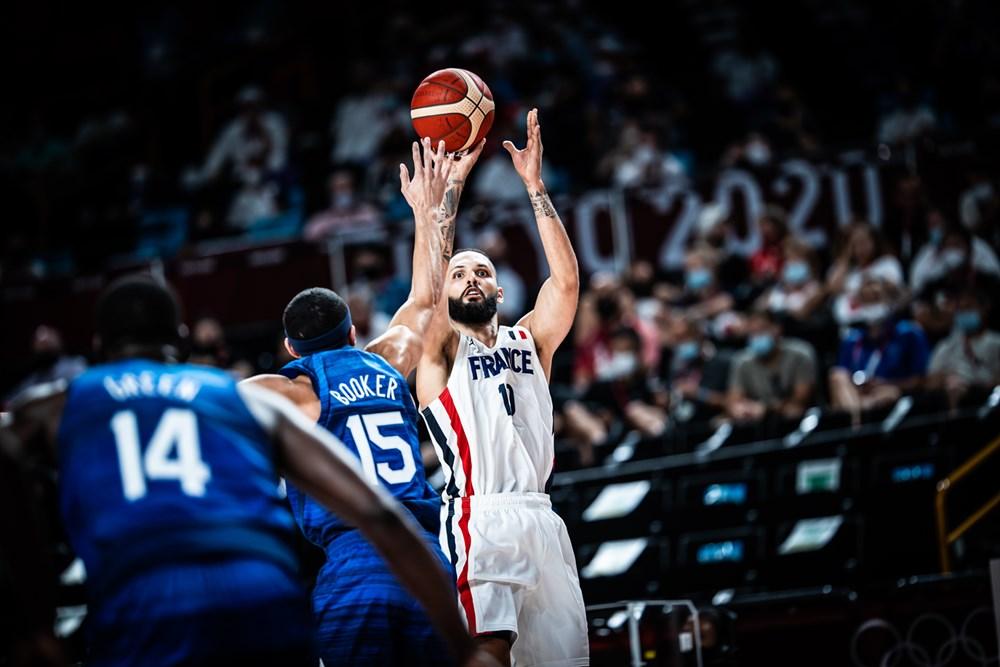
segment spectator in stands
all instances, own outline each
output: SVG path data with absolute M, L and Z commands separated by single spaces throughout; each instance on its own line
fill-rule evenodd
M 335 164 L 351 163 L 356 164 L 367 164 L 375 157 L 383 140 L 398 127 L 408 127 L 410 123 L 407 104 L 401 102 L 392 90 L 392 81 L 378 76 L 376 66 L 372 61 L 361 58 L 353 62 L 350 67 L 350 87 L 353 92 L 340 100 L 334 112 L 330 130 L 333 146 L 331 161 Z
M 684 411 L 683 404 L 691 405 L 691 412 L 684 421 L 692 419 L 706 420 L 722 412 L 726 409 L 726 393 L 730 368 L 730 356 L 723 352 L 719 352 L 713 344 L 705 338 L 701 328 L 693 322 L 681 319 L 678 324 L 680 331 L 675 343 L 667 376 L 671 399 L 671 412 L 680 419 Z
M 937 236 L 941 240 L 930 248 L 922 249 L 914 264 L 911 279 L 914 285 L 913 316 L 932 340 L 940 340 L 952 330 L 956 296 L 968 286 L 977 286 L 991 293 L 1000 286 L 1000 263 L 990 247 L 963 227 L 951 225 L 938 232 L 932 227 L 932 241 Z
M 732 295 L 722 289 L 718 279 L 719 253 L 705 244 L 701 244 L 688 252 L 685 261 L 684 285 L 682 293 L 671 304 L 686 318 L 705 326 L 716 339 L 726 339 L 742 335 L 744 325 L 741 317 L 733 311 L 735 303 Z
M 910 286 L 913 293 L 917 295 L 930 284 L 943 278 L 956 269 L 969 268 L 976 272 L 1000 277 L 1000 260 L 987 242 L 956 225 L 950 225 L 940 216 L 929 216 L 928 221 L 929 241 L 919 250 L 910 269 Z M 967 266 L 971 259 L 971 267 Z
M 991 231 L 995 232 L 1000 216 L 1000 196 L 993 181 L 985 170 L 978 168 L 971 171 L 968 176 L 969 185 L 959 196 L 959 220 L 964 227 L 974 233 L 988 236 Z
M 714 251 L 718 259 L 716 274 L 720 287 L 741 301 L 748 297 L 753 288 L 749 278 L 749 267 L 746 256 L 752 251 L 747 244 L 738 239 L 726 204 L 711 203 L 702 207 L 697 220 L 697 234 L 694 247 L 708 247 Z
M 381 225 L 381 215 L 376 207 L 360 198 L 356 188 L 354 174 L 348 169 L 339 169 L 332 174 L 328 184 L 330 199 L 330 204 L 328 208 L 313 215 L 306 224 L 303 235 L 307 240 L 315 241 L 330 237 L 339 232 L 359 229 L 368 231 Z
M 734 358 L 730 375 L 726 408 L 730 417 L 739 421 L 759 420 L 769 414 L 789 419 L 800 418 L 807 408 L 815 404 L 815 391 L 817 379 L 817 368 L 815 351 L 807 342 L 782 337 L 782 327 L 767 310 L 758 310 L 751 314 L 748 323 L 748 347 Z
M 236 100 L 239 110 L 237 117 L 231 121 L 220 131 L 206 160 L 195 180 L 204 181 L 224 176 L 223 169 L 228 167 L 238 177 L 243 177 L 248 171 L 260 171 L 273 174 L 282 172 L 286 166 L 288 154 L 288 130 L 284 118 L 277 112 L 264 110 L 264 97 L 262 91 L 254 86 L 246 86 L 238 93 Z
M 809 320 L 824 301 L 825 295 L 823 287 L 817 278 L 815 254 L 811 247 L 795 237 L 787 237 L 783 244 L 784 261 L 778 282 L 762 294 L 756 302 L 755 308 L 768 310 L 780 319 L 791 319 L 800 324 Z
M 610 337 L 613 332 L 623 327 L 628 327 L 638 332 L 642 343 L 642 362 L 646 367 L 655 368 L 659 361 L 659 333 L 653 323 L 645 321 L 638 316 L 635 297 L 616 275 L 598 273 L 591 277 L 590 288 L 581 297 L 574 328 L 575 356 L 573 365 L 574 385 L 579 391 L 584 391 L 597 376 L 599 367 L 611 358 Z
M 780 207 L 770 205 L 758 221 L 761 238 L 760 246 L 750 257 L 750 264 L 751 278 L 757 285 L 770 285 L 779 278 L 784 261 L 783 252 L 783 244 L 787 236 L 786 214 Z
M 33 387 L 52 382 L 70 382 L 87 369 L 87 363 L 83 357 L 65 355 L 61 333 L 56 329 L 46 325 L 40 325 L 34 331 L 31 343 L 32 358 L 30 364 L 30 373 L 7 394 L 7 402 L 13 401 Z
M 685 175 L 684 165 L 679 159 L 668 151 L 661 148 L 657 133 L 650 129 L 642 128 L 636 120 L 630 119 L 623 125 L 618 144 L 598 165 L 598 173 L 617 187 L 655 186 Z
M 642 361 L 642 342 L 638 332 L 628 327 L 620 327 L 609 335 L 610 356 L 597 366 L 596 381 L 592 383 L 581 399 L 585 404 L 600 405 L 610 409 L 612 413 L 609 417 L 620 419 L 644 436 L 649 437 L 661 435 L 667 427 L 667 397 L 657 381 L 652 378 L 648 368 Z
M 862 304 L 859 297 L 862 286 L 866 281 L 876 279 L 895 287 L 903 286 L 903 272 L 899 261 L 885 249 L 881 238 L 873 226 L 867 223 L 859 222 L 850 226 L 846 231 L 840 253 L 830 268 L 827 278 L 827 291 L 834 299 L 834 316 L 841 325 L 849 325 L 860 321 Z
M 831 369 L 829 376 L 831 402 L 834 408 L 848 411 L 855 426 L 860 424 L 862 412 L 892 404 L 903 394 L 920 389 L 924 382 L 929 354 L 929 345 L 925 334 L 917 323 L 902 318 L 899 314 L 898 292 L 890 285 L 878 280 L 870 280 L 864 288 L 866 323 L 850 329 L 841 341 L 836 366 Z
M 951 407 L 957 407 L 964 398 L 980 401 L 995 387 L 1000 385 L 1000 333 L 989 329 L 990 294 L 981 289 L 967 288 L 958 296 L 954 330 L 949 337 L 937 344 L 930 359 L 928 387 L 942 389 L 947 393 Z
M 263 93 L 256 86 L 246 86 L 238 94 L 235 100 L 240 112 L 219 133 L 202 167 L 185 174 L 184 183 L 190 190 L 199 191 L 200 209 L 195 216 L 194 237 L 207 237 L 250 229 L 259 220 L 276 216 L 281 212 L 288 155 L 288 130 L 284 118 L 278 112 L 265 110 Z
M 638 333 L 632 328 L 622 326 L 611 331 L 607 337 L 609 354 L 598 361 L 594 378 L 579 395 L 578 399 L 567 401 L 563 408 L 563 419 L 567 433 L 577 441 L 581 464 L 590 465 L 593 461 L 595 447 L 604 443 L 616 422 L 644 437 L 654 437 L 664 434 L 668 423 L 667 407 L 669 398 L 642 360 L 642 342 Z
M 930 105 L 920 99 L 919 94 L 908 81 L 902 80 L 897 84 L 896 99 L 893 107 L 880 118 L 878 126 L 878 142 L 893 145 L 911 142 L 933 130 L 936 125 L 936 116 Z

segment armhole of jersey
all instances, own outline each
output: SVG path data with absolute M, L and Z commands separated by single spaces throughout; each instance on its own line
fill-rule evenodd
M 291 380 L 303 375 L 307 376 L 310 380 L 311 385 L 320 403 L 321 408 L 317 423 L 321 425 L 325 425 L 330 416 L 328 411 L 329 399 L 329 392 L 327 383 L 325 373 L 318 373 L 315 367 L 316 361 L 316 357 L 311 357 L 311 361 L 307 364 L 304 359 L 299 360 L 299 363 L 293 367 L 296 372 L 295 376 L 288 378 Z
M 547 387 L 550 386 L 550 380 L 545 370 L 541 365 L 537 346 L 531 333 L 525 327 L 519 326 L 514 326 L 509 329 L 514 332 L 517 338 L 528 341 L 534 353 L 535 357 L 539 362 L 538 369 Z

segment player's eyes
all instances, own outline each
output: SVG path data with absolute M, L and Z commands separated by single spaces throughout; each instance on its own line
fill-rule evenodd
M 453 278 L 458 279 L 462 277 L 463 275 L 463 273 L 462 272 L 458 272 L 453 275 Z
M 477 275 L 481 277 L 487 277 L 488 275 L 489 274 L 485 271 L 480 270 L 482 271 L 477 272 Z

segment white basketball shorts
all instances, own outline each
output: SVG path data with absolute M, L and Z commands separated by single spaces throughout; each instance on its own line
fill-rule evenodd
M 573 549 L 564 522 L 552 509 L 548 495 L 539 493 L 476 494 L 446 503 L 442 511 L 441 545 L 456 567 L 459 598 L 471 635 L 508 631 L 513 633 L 512 657 L 514 667 L 580 666 L 590 664 L 586 616 Z

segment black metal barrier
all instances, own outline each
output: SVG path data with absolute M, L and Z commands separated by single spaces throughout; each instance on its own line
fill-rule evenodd
M 798 440 L 791 437 L 755 443 L 728 445 L 555 475 L 551 491 L 554 504 L 566 522 L 575 546 L 585 599 L 589 604 L 667 596 L 707 601 L 721 589 L 752 593 L 815 586 L 858 588 L 913 575 L 938 572 L 933 503 L 936 482 L 1000 431 L 1000 418 L 995 411 L 970 409 L 958 414 L 916 414 L 850 428 L 817 429 Z M 963 553 L 965 567 L 986 567 L 986 553 L 971 535 Z M 978 485 L 995 489 L 995 479 L 984 476 Z

